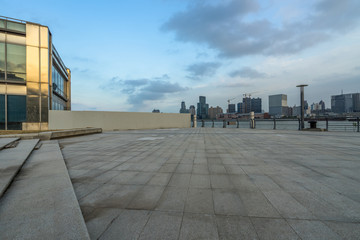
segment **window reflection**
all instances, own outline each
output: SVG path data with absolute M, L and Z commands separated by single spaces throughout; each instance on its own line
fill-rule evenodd
M 12 21 L 7 21 L 7 29 L 16 31 L 23 32 L 25 33 L 26 31 L 26 25 L 21 23 L 11 22 Z
M 0 80 L 4 80 L 5 78 L 5 43 L 0 43 Z
M 67 98 L 66 87 L 66 81 L 65 79 L 59 72 L 56 68 L 57 67 L 52 66 L 52 77 L 53 91 L 54 91 L 61 96 L 65 98 Z

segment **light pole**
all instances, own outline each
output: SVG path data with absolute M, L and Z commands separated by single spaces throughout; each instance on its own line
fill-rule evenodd
M 305 84 L 301 84 L 303 85 L 298 85 L 295 87 L 300 87 L 300 98 L 301 110 L 301 114 L 300 119 L 301 117 L 301 125 L 300 130 L 303 130 L 304 128 L 304 87 L 309 86 Z

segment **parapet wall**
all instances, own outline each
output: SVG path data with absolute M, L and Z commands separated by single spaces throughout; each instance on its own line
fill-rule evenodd
M 189 128 L 191 125 L 191 114 L 163 113 L 151 113 L 129 112 L 115 112 L 93 111 L 61 111 L 49 110 L 49 130 L 92 127 L 101 128 L 105 131 L 114 130 L 146 129 L 173 128 Z

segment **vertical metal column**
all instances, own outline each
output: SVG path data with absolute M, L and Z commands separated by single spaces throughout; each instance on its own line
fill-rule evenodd
M 360 132 L 360 121 L 358 116 L 357 119 L 357 132 Z
M 301 129 L 299 130 L 303 130 L 304 128 L 304 87 L 309 86 L 307 85 L 303 84 L 301 85 L 297 85 L 297 87 L 300 87 L 300 96 L 301 112 L 300 120 L 301 122 L 300 127 Z

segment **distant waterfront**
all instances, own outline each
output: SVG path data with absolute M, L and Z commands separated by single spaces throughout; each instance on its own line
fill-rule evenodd
M 357 122 L 345 121 L 329 121 L 329 131 L 344 131 L 357 132 L 357 127 L 352 124 Z M 287 121 L 282 120 L 280 121 L 276 121 L 276 130 L 298 130 L 298 121 L 291 120 Z M 266 121 L 262 120 L 258 120 L 256 123 L 256 129 L 266 129 L 270 130 L 273 129 L 273 121 L 271 120 Z M 239 121 L 239 128 L 249 128 L 249 121 Z M 317 121 L 317 128 L 326 128 L 326 121 Z M 214 121 L 214 128 L 223 128 L 223 122 L 221 121 Z M 205 120 L 205 128 L 212 128 L 212 120 Z M 236 121 L 233 125 L 227 125 L 226 128 L 237 128 Z M 197 128 L 202 126 L 201 119 L 197 123 Z M 309 128 L 309 124 L 306 120 L 305 124 L 305 128 Z

